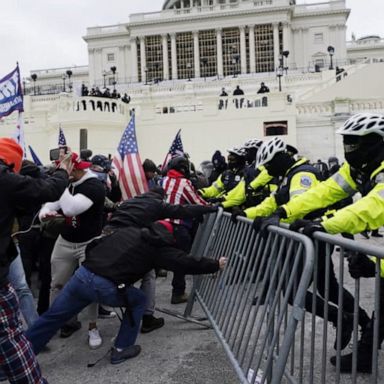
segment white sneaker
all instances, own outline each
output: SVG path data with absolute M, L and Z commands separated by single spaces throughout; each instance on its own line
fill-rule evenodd
M 88 331 L 88 341 L 90 349 L 95 349 L 99 348 L 102 344 L 102 339 L 100 335 L 99 330 L 96 328 L 94 328 Z

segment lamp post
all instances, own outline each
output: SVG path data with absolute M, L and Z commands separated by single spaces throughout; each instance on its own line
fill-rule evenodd
M 286 76 L 288 73 L 288 65 L 287 60 L 290 52 L 287 50 L 286 50 L 282 52 L 283 62 L 283 67 L 285 71 Z M 286 61 L 285 66 L 284 63 L 284 57 Z
M 204 81 L 206 81 L 206 75 L 207 75 L 206 71 L 206 67 L 208 63 L 208 59 L 206 58 L 202 58 L 201 61 L 202 67 L 203 65 L 204 75 Z
M 329 54 L 330 58 L 330 61 L 329 70 L 333 70 L 334 69 L 333 66 L 333 56 L 335 52 L 335 48 L 332 46 L 328 46 L 327 50 Z
M 278 77 L 279 83 L 279 92 L 283 91 L 282 90 L 282 88 L 281 79 L 284 74 L 284 68 L 281 66 L 279 66 L 276 70 L 276 76 Z
M 31 77 L 33 81 L 33 87 L 34 95 L 36 95 L 36 84 L 37 76 L 36 74 L 32 74 Z
M 71 70 L 67 70 L 66 73 L 66 74 L 68 77 L 68 84 L 70 92 L 72 91 L 72 85 L 70 80 L 73 73 Z
M 116 66 L 112 66 L 110 69 L 113 75 L 113 84 L 114 90 L 116 89 L 115 84 L 116 86 L 115 73 L 116 75 L 116 70 L 117 70 Z
M 190 62 L 187 62 L 186 65 L 187 70 L 188 74 L 188 81 L 191 81 L 191 68 L 192 66 Z
M 107 72 L 104 70 L 102 74 L 103 76 L 103 88 L 106 88 L 106 78 Z
M 147 82 L 148 68 L 146 67 L 144 68 L 145 74 L 145 85 L 146 85 L 149 83 Z
M 63 92 L 66 92 L 66 88 L 65 84 L 66 76 L 65 74 L 62 75 L 63 85 Z

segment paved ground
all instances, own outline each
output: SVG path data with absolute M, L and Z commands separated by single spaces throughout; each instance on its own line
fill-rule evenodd
M 68 339 L 62 339 L 55 337 L 49 344 L 50 351 L 39 355 L 39 360 L 44 374 L 50 384 L 89 384 L 142 384 L 234 384 L 239 382 L 231 367 L 225 354 L 213 331 L 158 312 L 156 316 L 164 316 L 166 323 L 163 328 L 148 334 L 139 336 L 138 342 L 142 347 L 142 353 L 136 358 L 121 364 L 113 366 L 109 363 L 109 356 L 108 351 L 111 346 L 111 339 L 115 335 L 119 325 L 119 319 L 100 320 L 99 327 L 104 339 L 104 344 L 100 349 L 93 351 L 89 350 L 87 342 L 86 322 L 83 317 L 83 329 L 78 332 Z M 158 308 L 171 308 L 183 312 L 184 305 L 173 305 L 169 304 L 171 273 L 167 279 L 161 278 L 157 280 L 158 292 L 157 290 Z M 365 280 L 362 284 L 362 300 L 363 306 L 370 310 L 372 288 L 369 281 Z M 327 382 L 335 382 L 334 371 L 333 367 L 328 366 Z M 359 375 L 357 383 L 371 383 L 371 375 Z M 315 368 L 314 384 L 321 382 L 321 372 Z M 342 375 L 341 383 L 351 383 L 350 375 Z M 316 329 L 321 333 L 323 321 L 317 318 Z M 195 304 L 194 315 L 202 315 L 201 309 Z M 384 355 L 380 351 L 379 367 L 383 367 Z M 370 239 L 379 245 L 384 244 L 383 239 Z M 87 365 L 101 359 L 94 367 L 88 369 Z M 330 329 L 330 342 L 333 343 L 334 331 Z M 321 350 L 320 344 L 316 354 L 320 360 Z M 384 380 L 381 373 L 379 381 Z M 331 345 L 328 352 L 332 353 Z
M 61 339 L 57 336 L 49 343 L 50 351 L 39 355 L 39 359 L 44 374 L 50 384 L 100 384 L 142 384 L 214 384 L 218 383 L 229 384 L 238 382 L 220 344 L 217 340 L 213 331 L 173 317 L 157 313 L 156 316 L 164 316 L 166 323 L 164 327 L 151 333 L 139 336 L 138 342 L 142 347 L 142 353 L 136 358 L 118 365 L 110 365 L 108 355 L 92 368 L 87 368 L 87 363 L 93 363 L 105 354 L 111 345 L 111 340 L 119 326 L 119 320 L 100 320 L 99 327 L 104 339 L 104 344 L 100 349 L 93 351 L 89 350 L 86 341 L 86 322 L 83 320 L 83 329 L 76 333 L 70 339 Z M 158 279 L 158 306 L 175 309 L 183 311 L 185 305 L 169 305 L 170 275 L 167 279 Z

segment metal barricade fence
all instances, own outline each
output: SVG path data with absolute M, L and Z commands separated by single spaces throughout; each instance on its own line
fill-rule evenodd
M 378 362 L 380 310 L 380 296 L 382 304 L 380 313 L 384 314 L 384 300 L 380 293 L 380 284 L 384 284 L 384 279 L 380 279 L 380 268 L 377 262 L 375 279 L 353 280 L 346 271 L 346 256 L 355 251 L 384 259 L 384 250 L 378 246 L 317 232 L 314 236 L 315 242 L 305 236 L 288 230 L 286 226 L 268 228 L 268 237 L 263 238 L 252 230 L 250 221 L 241 217 L 237 224 L 232 223 L 229 214 L 220 212 L 215 218 L 213 214 L 199 229 L 192 250 L 194 257 L 229 257 L 228 264 L 224 271 L 216 275 L 199 276 L 195 278 L 191 298 L 183 315 L 190 317 L 195 299 L 199 302 L 224 348 L 239 378 L 241 383 L 377 383 L 383 380 L 377 368 L 384 364 L 383 358 Z M 372 374 L 357 374 L 357 357 L 359 320 L 361 326 L 364 309 L 360 307 L 361 291 L 365 296 L 364 305 L 369 318 L 374 310 L 372 346 Z M 353 352 L 353 366 L 351 373 L 341 373 L 340 356 Z M 352 351 L 347 347 L 341 352 L 342 339 L 344 330 L 348 336 L 352 331 Z M 335 367 L 329 361 L 329 357 L 334 356 Z M 384 338 L 384 324 L 381 333 Z
M 307 320 L 304 324 L 309 324 L 309 329 L 305 332 L 308 342 L 302 354 L 308 358 L 301 363 L 296 376 L 303 378 L 298 382 L 319 383 L 376 383 L 383 382 L 383 371 L 379 373 L 378 368 L 383 365 L 384 361 L 382 356 L 378 365 L 378 347 L 384 336 L 384 323 L 379 330 L 379 324 L 384 322 L 384 292 L 380 292 L 380 288 L 384 286 L 384 279 L 380 279 L 380 259 L 384 259 L 384 252 L 383 248 L 366 241 L 357 241 L 318 232 L 314 234 L 315 242 L 315 256 L 313 281 L 309 291 L 317 294 L 312 296 L 312 304 L 307 306 Z M 376 270 L 376 277 L 369 279 L 353 279 L 348 272 L 347 258 L 359 252 L 365 255 L 377 257 Z M 361 374 L 357 372 L 357 359 L 366 360 L 366 356 L 357 356 L 359 329 L 363 335 L 370 328 L 372 332 L 371 344 L 370 348 L 365 348 L 365 353 L 372 356 L 372 373 Z M 341 356 L 352 354 L 352 369 L 346 369 L 352 372 L 342 372 Z M 352 344 L 342 350 L 342 336 L 345 331 L 348 336 L 352 331 Z M 333 356 L 334 365 L 329 363 L 329 356 Z M 370 317 L 374 319 L 371 323 L 367 323 Z M 337 332 L 333 329 L 332 325 L 336 325 Z M 319 318 L 319 311 L 323 319 Z
M 194 298 L 199 302 L 223 346 L 239 378 L 241 383 L 281 383 L 286 374 L 286 362 L 291 353 L 297 326 L 303 320 L 305 295 L 312 276 L 314 252 L 313 244 L 310 239 L 300 234 L 291 232 L 286 229 L 275 227 L 271 228 L 267 237 L 263 238 L 252 230 L 251 221 L 240 217 L 238 224 L 231 223 L 230 214 L 219 212 L 215 219 L 211 218 L 199 228 L 192 251 L 195 257 L 205 256 L 215 258 L 225 256 L 229 258 L 226 268 L 221 272 L 215 275 L 200 276 L 195 279 L 190 301 L 187 306 L 185 315 L 190 316 Z

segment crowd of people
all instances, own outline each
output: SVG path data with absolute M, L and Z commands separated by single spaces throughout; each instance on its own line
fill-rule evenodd
M 95 87 L 90 90 L 88 88 L 85 84 L 82 84 L 81 89 L 81 96 L 86 96 L 99 97 L 117 99 L 121 99 L 122 102 L 129 104 L 131 100 L 130 96 L 125 93 L 122 97 L 121 94 L 117 92 L 116 88 L 115 87 L 111 93 L 110 89 L 108 87 L 104 87 L 103 91 L 98 88 L 100 87 Z
M 226 159 L 219 150 L 197 170 L 187 155 L 173 157 L 163 170 L 148 158 L 142 163 L 150 191 L 123 202 L 121 191 L 109 156 L 84 152 L 79 155 L 62 148 L 59 159 L 47 167 L 38 167 L 31 162 L 22 159 L 23 151 L 12 139 L 0 138 L 0 238 L 0 332 L 1 342 L 0 378 L 7 378 L 12 383 L 45 383 L 35 357 L 58 331 L 63 339 L 80 330 L 81 324 L 76 317 L 86 306 L 89 314 L 88 334 L 89 348 L 101 347 L 103 340 L 97 325 L 98 318 L 115 316 L 113 308 L 122 306 L 125 310 L 110 356 L 111 364 L 118 364 L 138 355 L 141 349 L 136 340 L 139 332 L 148 333 L 164 326 L 164 319 L 155 317 L 156 277 L 168 270 L 173 272 L 171 302 L 176 305 L 188 301 L 185 274 L 210 274 L 225 268 L 226 258 L 196 260 L 188 256 L 196 230 L 203 215 L 216 212 L 220 208 L 230 212 L 234 224 L 241 215 L 253 220 L 253 230 L 263 233 L 271 225 L 287 222 L 294 231 L 302 230 L 310 238 L 316 230 L 350 237 L 370 230 L 380 236 L 379 229 L 384 223 L 384 115 L 358 114 L 347 120 L 338 132 L 343 136 L 345 162 L 341 165 L 336 157 L 329 158 L 328 165 L 321 161 L 313 164 L 280 138 L 264 141 L 254 138 L 228 150 Z M 330 304 L 327 321 L 338 327 L 338 293 L 343 292 L 342 328 L 337 330 L 343 350 L 352 337 L 355 299 L 349 291 L 339 286 L 331 259 L 331 269 L 326 269 L 324 256 L 317 259 L 318 283 L 316 292 L 307 292 L 305 304 L 307 311 L 312 311 L 313 294 L 316 298 L 315 315 L 324 318 L 324 299 Z M 357 370 L 363 372 L 372 371 L 373 319 L 361 306 L 357 315 L 362 334 L 358 346 Z M 362 254 L 352 254 L 348 260 L 352 278 L 375 277 L 375 261 Z M 40 286 L 37 308 L 30 290 L 34 265 L 38 266 Z M 352 354 L 341 356 L 340 367 L 343 372 L 352 372 Z M 379 346 L 384 338 L 384 302 L 382 293 L 380 311 Z M 27 328 L 25 333 L 18 318 L 17 295 Z M 325 245 L 319 245 L 319 254 L 325 255 Z M 362 196 L 357 200 L 351 199 L 358 191 Z M 336 366 L 336 359 L 332 356 L 331 363 Z M 325 283 L 329 280 L 329 295 Z
M 244 96 L 245 94 L 242 88 L 238 84 L 231 94 L 235 97 L 233 101 L 237 109 L 245 107 L 249 108 L 255 106 L 255 102 L 249 100 L 245 100 Z M 225 88 L 223 87 L 219 96 L 220 97 L 219 104 L 219 109 L 227 109 L 228 105 L 228 94 Z M 264 94 L 270 92 L 269 88 L 262 82 L 258 91 L 257 90 L 257 94 Z M 263 97 L 261 101 L 261 106 L 267 106 L 268 102 L 266 97 Z

